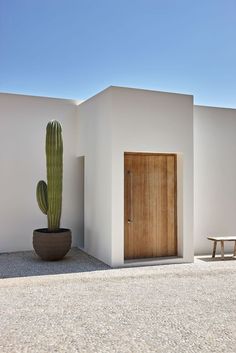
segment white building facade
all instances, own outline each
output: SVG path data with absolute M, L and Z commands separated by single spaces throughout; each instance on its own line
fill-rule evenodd
M 32 250 L 32 229 L 46 227 L 46 219 L 38 209 L 35 197 L 35 189 L 37 181 L 45 178 L 46 173 L 44 148 L 46 123 L 53 118 L 61 122 L 63 128 L 64 150 L 64 178 L 62 227 L 72 228 L 73 238 L 73 245 L 82 248 L 89 254 L 114 267 L 141 264 L 192 262 L 194 254 L 206 254 L 211 252 L 211 243 L 206 239 L 207 235 L 234 235 L 236 231 L 236 168 L 234 161 L 236 146 L 236 110 L 218 108 L 194 106 L 193 96 L 187 95 L 118 87 L 110 87 L 82 103 L 76 101 L 9 94 L 0 94 L 0 103 L 1 183 L 0 214 L 1 227 L 0 238 L 0 252 Z M 124 254 L 125 225 L 124 208 L 124 153 L 174 154 L 177 160 L 176 175 L 176 220 L 177 248 L 176 256 L 145 258 L 126 262 Z

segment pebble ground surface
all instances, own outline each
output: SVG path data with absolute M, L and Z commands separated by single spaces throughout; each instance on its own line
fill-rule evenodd
M 113 269 L 78 250 L 73 249 L 65 260 L 58 262 L 40 262 L 32 252 L 0 254 L 0 353 L 52 353 L 56 352 L 107 353 L 146 353 L 151 352 L 166 353 L 236 353 L 236 261 L 232 259 L 221 261 L 217 259 L 213 261 L 208 257 L 196 259 L 194 264 L 189 264 Z

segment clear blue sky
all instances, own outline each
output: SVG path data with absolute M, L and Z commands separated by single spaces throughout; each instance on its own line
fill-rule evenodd
M 194 94 L 196 104 L 236 107 L 236 0 L 0 0 L 0 91 L 48 96 L 84 99 L 110 85 L 117 85 Z

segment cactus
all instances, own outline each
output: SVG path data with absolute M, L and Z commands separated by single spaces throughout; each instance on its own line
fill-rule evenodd
M 59 230 L 60 226 L 60 222 L 62 205 L 62 188 L 63 166 L 63 150 L 62 131 L 60 123 L 56 121 L 52 121 L 48 123 L 46 130 L 46 153 L 47 175 L 47 185 L 45 181 L 41 180 L 38 182 L 36 192 L 37 200 L 39 207 L 43 213 L 47 215 L 48 225 L 48 231 L 53 232 Z

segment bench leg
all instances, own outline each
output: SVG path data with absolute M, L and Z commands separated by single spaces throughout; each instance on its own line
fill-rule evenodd
M 221 259 L 224 260 L 224 241 L 221 241 Z
M 232 256 L 236 257 L 236 242 L 235 240 L 234 249 L 234 255 Z
M 215 240 L 213 246 L 212 258 L 215 258 L 216 250 L 217 243 Z

